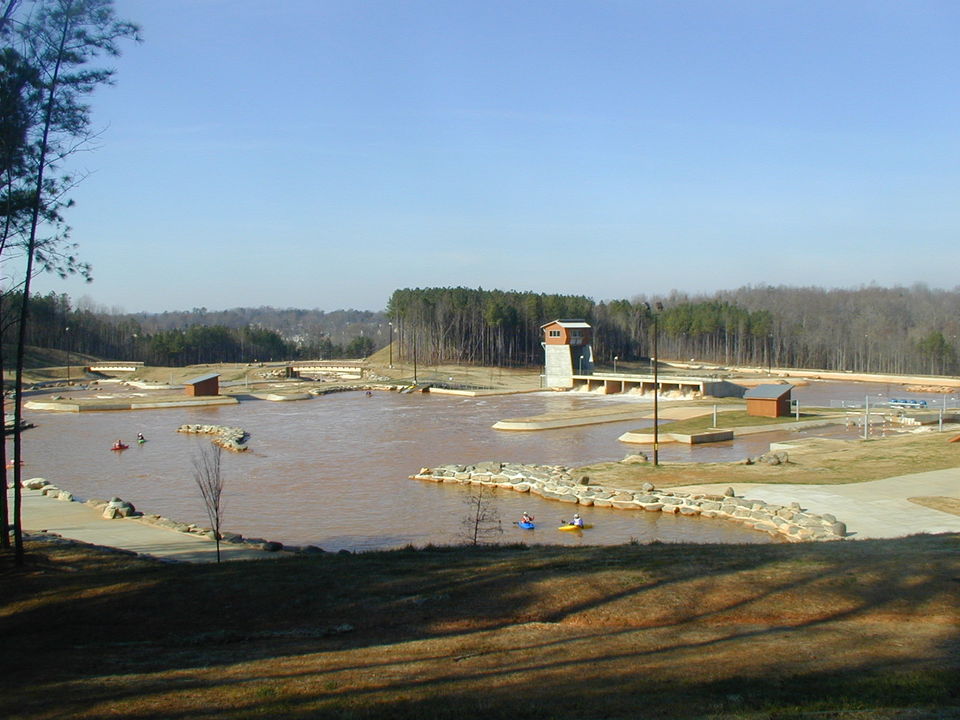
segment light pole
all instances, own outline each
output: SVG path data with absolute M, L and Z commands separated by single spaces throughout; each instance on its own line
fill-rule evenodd
M 617 366 L 618 356 L 614 356 L 613 360 L 614 362 L 614 374 L 618 373 L 617 372 Z
M 65 325 L 64 329 L 64 333 L 66 345 L 67 363 L 67 385 L 70 386 L 70 369 L 70 348 L 69 333 L 70 327 Z
M 393 325 L 392 321 L 388 322 L 389 328 L 389 367 L 393 369 L 393 354 L 392 350 L 393 338 Z
M 658 395 L 659 391 L 658 374 L 658 319 L 659 313 L 663 310 L 663 306 L 661 302 L 656 302 L 652 312 L 654 325 L 653 354 L 652 360 L 653 370 L 654 392 L 654 432 L 653 455 L 653 463 L 655 467 L 659 465 L 658 458 L 659 445 L 658 418 Z M 649 303 L 646 308 L 650 309 Z

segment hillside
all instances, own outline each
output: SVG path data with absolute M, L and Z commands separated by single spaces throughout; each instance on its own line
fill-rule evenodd
M 0 627 L 9 650 L 0 662 L 0 715 L 9 718 L 316 718 L 517 718 L 637 718 L 929 718 L 960 717 L 957 674 L 960 669 L 960 537 L 951 535 L 843 543 L 747 546 L 658 545 L 568 549 L 547 547 L 435 548 L 355 555 L 342 554 L 207 566 L 169 565 L 82 546 L 29 542 L 27 571 L 2 567 Z

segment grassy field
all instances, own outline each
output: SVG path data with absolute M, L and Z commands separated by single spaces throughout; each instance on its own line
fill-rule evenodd
M 446 548 L 232 563 L 215 566 L 167 565 L 83 546 L 30 542 L 26 570 L 0 566 L 0 627 L 5 647 L 0 662 L 0 717 L 12 719 L 71 718 L 419 718 L 732 718 L 960 718 L 960 611 L 960 537 L 952 535 L 846 543 L 751 546 L 652 545 L 570 549 L 542 547 Z
M 750 415 L 744 410 L 727 410 L 717 413 L 717 423 L 714 427 L 712 411 L 706 410 L 705 414 L 697 417 L 669 422 L 660 422 L 659 427 L 663 433 L 673 433 L 692 434 L 717 429 L 723 430 L 747 427 L 775 426 L 780 425 L 788 427 L 798 421 L 795 415 L 773 418 Z M 844 416 L 836 411 L 827 409 L 819 410 L 809 408 L 799 414 L 799 422 L 806 422 L 816 420 L 836 419 Z M 647 433 L 651 432 L 650 428 L 644 428 L 634 432 Z M 707 402 L 700 403 L 705 406 Z
M 682 463 L 653 465 L 606 462 L 582 467 L 577 470 L 589 475 L 592 483 L 639 491 L 644 482 L 652 482 L 658 487 L 715 483 L 774 483 L 837 484 L 875 480 L 901 475 L 960 466 L 960 443 L 947 442 L 953 433 L 930 433 L 895 435 L 865 441 L 812 438 L 787 451 L 789 462 L 780 465 L 729 463 Z M 649 446 L 638 446 L 637 450 L 650 454 Z

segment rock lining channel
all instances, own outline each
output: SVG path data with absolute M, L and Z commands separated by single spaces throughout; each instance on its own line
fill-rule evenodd
M 589 476 L 580 474 L 570 467 L 555 465 L 537 465 L 497 462 L 483 462 L 472 465 L 449 464 L 433 468 L 423 468 L 410 479 L 444 483 L 453 483 L 514 490 L 521 493 L 528 492 L 547 499 L 586 506 L 615 508 L 621 510 L 637 510 L 732 520 L 753 529 L 796 542 L 838 540 L 847 536 L 846 525 L 831 514 L 821 515 L 806 511 L 796 501 L 787 506 L 736 496 L 732 488 L 727 488 L 723 495 L 689 493 L 680 491 L 656 490 L 652 483 L 644 483 L 641 493 L 590 484 Z

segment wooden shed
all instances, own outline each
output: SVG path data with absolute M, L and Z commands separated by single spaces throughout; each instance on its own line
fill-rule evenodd
M 208 373 L 188 380 L 184 383 L 186 395 L 193 396 L 215 396 L 219 395 L 219 373 Z
M 775 418 L 789 416 L 791 408 L 791 392 L 794 386 L 787 384 L 763 384 L 750 389 L 744 394 L 747 404 L 747 414 L 751 416 Z

